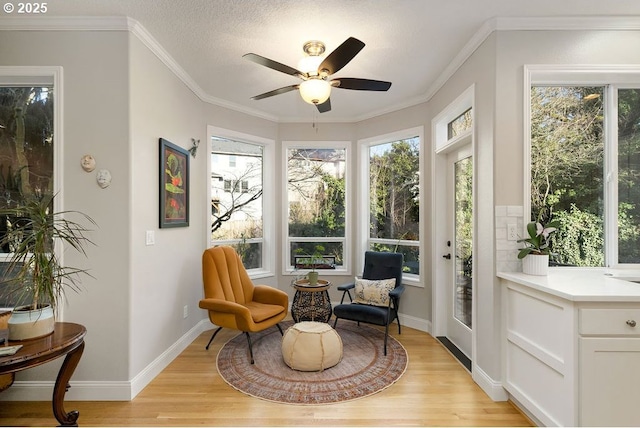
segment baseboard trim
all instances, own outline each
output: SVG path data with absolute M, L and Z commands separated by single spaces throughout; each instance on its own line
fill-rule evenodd
M 70 381 L 70 388 L 65 396 L 65 401 L 130 401 L 138 394 L 204 331 L 209 330 L 212 326 L 208 319 L 204 319 L 197 324 L 130 381 L 119 381 L 115 382 L 109 381 L 100 382 L 90 381 Z M 12 386 L 0 395 L 0 401 L 51 401 L 54 385 L 53 381 L 42 382 L 38 381 L 16 381 Z
M 136 376 L 131 381 L 131 399 L 135 397 L 182 352 L 203 332 L 210 328 L 212 323 L 207 319 L 203 319 L 177 341 Z
M 502 383 L 493 379 L 476 364 L 473 362 L 472 378 L 493 401 L 506 401 L 509 399 L 509 395 L 503 386 Z

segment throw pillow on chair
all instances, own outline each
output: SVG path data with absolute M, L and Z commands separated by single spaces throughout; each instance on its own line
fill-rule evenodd
M 389 293 L 395 288 L 396 280 L 395 278 L 376 280 L 369 280 L 356 278 L 355 283 L 353 302 L 369 305 L 378 306 L 389 306 Z

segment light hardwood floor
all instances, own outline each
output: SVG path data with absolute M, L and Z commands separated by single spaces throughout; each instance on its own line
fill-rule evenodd
M 338 404 L 307 406 L 274 403 L 250 397 L 228 386 L 218 375 L 215 362 L 217 353 L 223 344 L 238 333 L 230 330 L 221 330 L 208 351 L 204 349 L 211 333 L 206 331 L 199 337 L 131 402 L 65 402 L 65 410 L 79 409 L 80 415 L 78 422 L 82 426 L 357 426 L 531 426 L 531 422 L 509 402 L 494 402 L 471 380 L 471 376 L 439 342 L 428 334 L 411 328 L 403 327 L 401 336 L 397 334 L 397 329 L 394 324 L 390 329 L 408 352 L 409 360 L 407 371 L 394 385 L 372 396 Z M 0 402 L 0 426 L 52 426 L 57 424 L 52 414 L 50 402 Z

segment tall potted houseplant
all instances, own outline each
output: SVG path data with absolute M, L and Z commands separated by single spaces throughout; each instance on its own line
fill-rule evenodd
M 552 221 L 545 226 L 537 222 L 530 222 L 527 226 L 527 232 L 529 237 L 517 241 L 525 243 L 525 247 L 520 250 L 518 254 L 518 258 L 523 260 L 523 273 L 534 275 L 548 275 L 549 256 L 551 251 L 549 244 L 550 236 L 556 231 L 559 226 L 559 221 Z
M 77 291 L 79 287 L 78 279 L 81 274 L 89 274 L 86 270 L 63 265 L 54 248 L 57 242 L 72 248 L 86 256 L 85 245 L 92 242 L 84 235 L 90 230 L 80 223 L 70 219 L 71 216 L 77 216 L 95 226 L 95 221 L 85 214 L 75 211 L 53 212 L 54 194 L 40 196 L 27 196 L 15 206 L 0 210 L 0 217 L 6 224 L 6 232 L 0 240 L 0 246 L 11 254 L 5 277 L 0 283 L 4 293 L 11 301 L 18 302 L 9 320 L 9 340 L 23 340 L 47 335 L 53 332 L 56 310 L 62 299 L 67 288 Z

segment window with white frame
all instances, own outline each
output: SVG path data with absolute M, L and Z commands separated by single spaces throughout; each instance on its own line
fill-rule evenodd
M 265 144 L 218 136 L 211 136 L 211 183 L 211 245 L 232 245 L 242 258 L 244 266 L 250 273 L 267 269 L 270 263 L 265 250 L 265 223 L 267 215 L 265 207 Z
M 345 256 L 348 248 L 349 225 L 347 219 L 348 143 L 322 142 L 313 142 L 297 143 L 285 142 L 284 147 L 286 223 L 285 227 L 286 235 L 285 251 L 286 259 L 285 272 L 291 272 L 300 269 L 310 269 L 308 265 L 300 260 L 316 260 L 315 267 L 324 270 L 322 274 L 346 271 L 348 267 Z M 322 262 L 317 261 L 320 255 Z
M 404 256 L 404 276 L 408 279 L 418 280 L 420 273 L 420 163 L 421 136 L 411 130 L 404 135 L 399 134 L 366 141 L 362 145 L 363 178 L 360 182 L 364 187 L 361 191 L 362 198 L 360 202 L 368 220 L 363 229 L 365 250 L 401 252 Z
M 61 139 L 56 134 L 60 117 L 60 107 L 55 89 L 60 76 L 59 70 L 44 68 L 0 67 L 0 209 L 12 208 L 26 198 L 39 198 L 59 192 L 59 179 L 55 173 Z M 21 295 L 9 290 L 6 284 L 0 287 L 0 307 L 7 308 L 26 303 L 20 301 Z M 8 262 L 16 242 L 0 247 L 0 276 L 2 283 L 11 275 L 7 270 Z M 13 227 L 18 219 L 3 215 L 0 219 L 0 238 Z M 52 206 L 52 210 L 58 209 Z
M 571 76 L 557 79 L 554 83 L 537 84 L 534 73 L 530 87 L 530 196 L 531 218 L 544 224 L 552 220 L 560 221 L 559 230 L 552 237 L 552 253 L 559 264 L 582 266 L 615 266 L 640 264 L 640 69 L 634 72 L 621 74 L 618 82 L 614 73 L 593 73 L 586 82 L 582 76 L 573 80 Z

